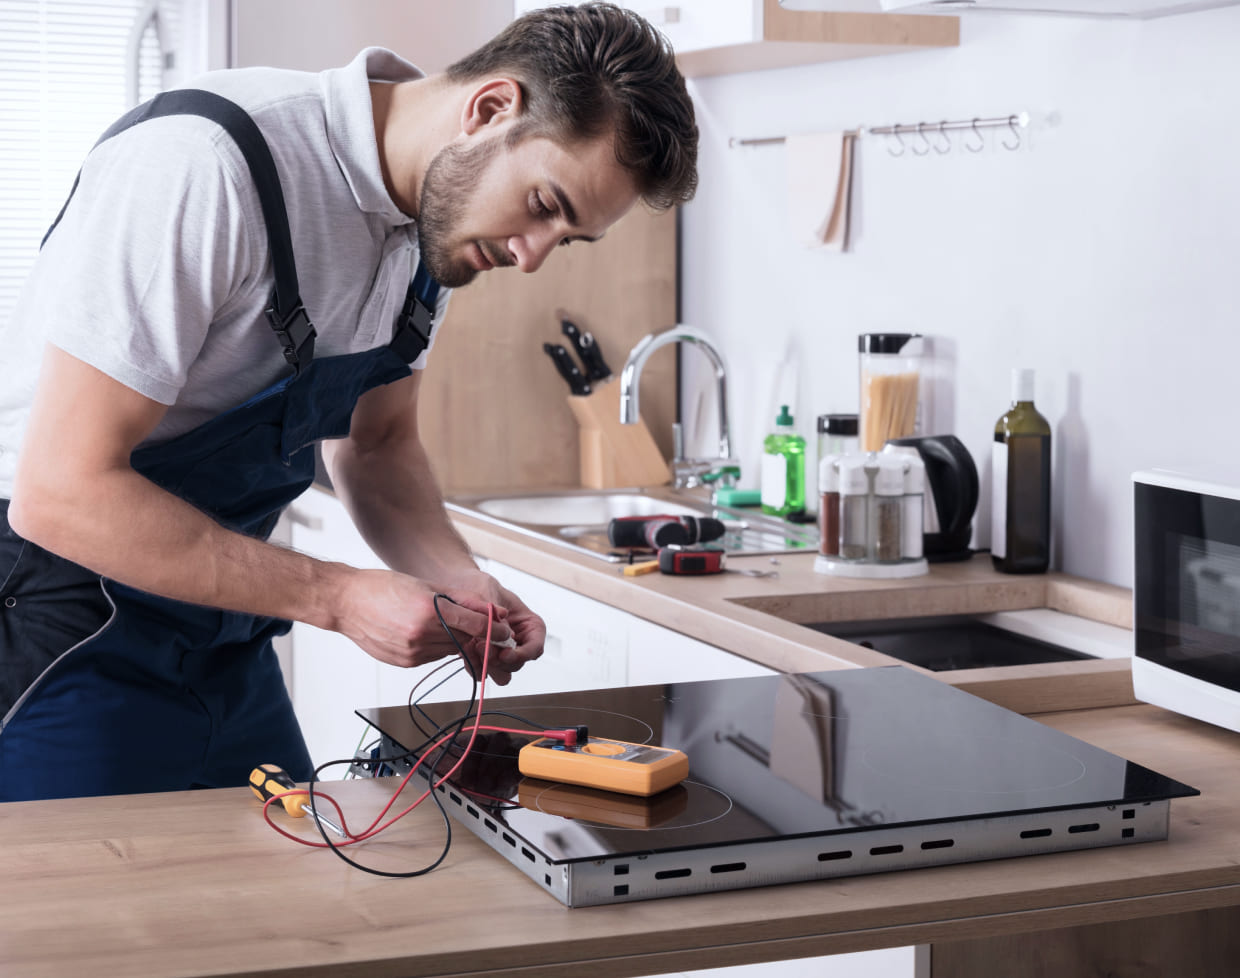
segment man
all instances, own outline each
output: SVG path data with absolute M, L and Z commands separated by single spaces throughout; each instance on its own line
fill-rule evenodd
M 417 400 L 431 317 L 442 312 L 447 290 L 499 265 L 534 272 L 556 246 L 596 240 L 637 201 L 663 209 L 693 196 L 697 134 L 690 102 L 665 42 L 640 18 L 608 3 L 531 12 L 440 76 L 426 77 L 388 51 L 369 48 L 345 68 L 316 75 L 260 69 L 213 73 L 185 93 L 169 93 L 117 124 L 91 152 L 73 194 L 45 242 L 0 349 L 0 702 L 0 800 L 242 784 L 255 763 L 275 761 L 301 781 L 313 775 L 269 642 L 294 619 L 340 632 L 381 661 L 409 667 L 455 653 L 458 641 L 476 669 L 491 627 L 491 678 L 500 683 L 541 652 L 546 626 L 522 601 L 479 570 L 449 522 L 417 431 L 435 412 Z M 363 535 L 391 570 L 364 570 L 311 558 L 264 542 L 281 508 L 308 486 L 318 441 L 333 484 Z

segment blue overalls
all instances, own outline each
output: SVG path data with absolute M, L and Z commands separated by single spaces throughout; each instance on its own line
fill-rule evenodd
M 270 639 L 289 630 L 288 621 L 212 609 L 170 600 L 106 580 L 16 537 L 3 519 L 0 525 L 17 560 L 7 567 L 0 548 L 0 616 L 48 600 L 48 595 L 82 593 L 83 584 L 102 588 L 112 612 L 102 628 L 45 662 L 22 652 L 23 632 L 9 629 L 11 648 L 0 647 L 0 670 L 28 671 L 30 682 L 4 718 L 0 733 L 0 801 L 244 785 L 252 767 L 268 761 L 284 767 L 298 782 L 312 778 L 313 770 Z M 428 344 L 438 285 L 419 264 L 391 344 L 365 352 L 313 360 L 314 330 L 300 301 L 282 192 L 267 145 L 253 120 L 236 105 L 212 93 L 186 90 L 164 93 L 120 119 L 100 141 L 146 119 L 169 114 L 202 114 L 223 126 L 242 149 L 259 191 L 277 280 L 268 316 L 293 372 L 245 402 L 180 437 L 134 451 L 130 462 L 136 471 L 239 532 L 266 539 L 284 507 L 309 487 L 314 477 L 315 441 L 346 436 L 355 404 L 365 391 L 410 375 L 409 365 Z M 28 649 L 47 636 L 26 632 Z

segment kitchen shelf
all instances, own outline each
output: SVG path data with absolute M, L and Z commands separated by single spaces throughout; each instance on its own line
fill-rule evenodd
M 686 0 L 656 6 L 648 0 L 619 0 L 620 4 L 641 14 L 669 39 L 676 53 L 677 62 L 685 77 L 700 77 L 959 46 L 959 17 L 844 11 L 805 11 L 784 9 L 777 0 Z M 515 0 L 515 16 L 548 4 L 552 0 Z
M 728 43 L 698 46 L 688 29 L 677 31 L 677 23 L 661 27 L 676 47 L 678 64 L 686 77 L 701 77 L 959 46 L 959 17 L 845 12 L 786 11 L 776 0 L 754 0 L 753 14 Z M 692 26 L 691 16 L 704 4 L 685 3 L 681 5 L 687 28 Z

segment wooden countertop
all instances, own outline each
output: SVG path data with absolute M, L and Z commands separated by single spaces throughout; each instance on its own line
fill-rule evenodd
M 789 672 L 894 664 L 895 660 L 883 654 L 805 627 L 806 623 L 980 613 L 1046 608 L 1131 630 L 1131 593 L 1126 589 L 1061 574 L 1006 575 L 995 572 L 985 554 L 964 562 L 933 564 L 925 576 L 893 580 L 860 580 L 816 574 L 813 554 L 729 557 L 730 570 L 779 571 L 773 578 L 731 573 L 701 577 L 678 577 L 655 574 L 624 578 L 619 566 L 454 512 L 453 521 L 474 552 L 774 669 Z M 935 677 L 1023 714 L 1134 704 L 1128 659 L 1102 659 L 933 673 Z
M 1240 761 L 1240 736 L 1145 705 L 1050 714 L 1043 722 L 1200 788 L 1203 795 L 1171 802 L 1170 839 L 1159 842 L 568 911 L 466 831 L 454 831 L 451 851 L 441 867 L 418 879 L 389 880 L 363 874 L 326 852 L 303 849 L 270 832 L 247 788 L 0 805 L 0 879 L 0 973 L 32 978 L 84 973 L 96 976 L 284 975 L 311 976 L 617 976 L 647 974 L 927 942 L 1009 941 L 1034 931 L 1040 947 L 1071 925 L 1074 954 L 1080 955 L 1079 928 L 1137 919 L 1147 933 L 1162 916 L 1240 905 L 1240 784 L 1231 773 Z M 435 811 L 420 809 L 356 858 L 409 870 L 439 853 L 443 829 Z M 391 782 L 351 781 L 328 787 L 361 822 L 360 808 L 374 809 Z M 989 974 L 1017 974 L 988 950 Z M 1184 973 L 1149 962 L 1149 974 Z M 310 826 L 281 817 L 282 823 L 310 833 Z

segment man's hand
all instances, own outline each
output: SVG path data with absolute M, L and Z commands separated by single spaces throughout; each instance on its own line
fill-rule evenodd
M 458 648 L 442 624 L 447 623 L 458 643 L 471 655 L 484 647 L 489 621 L 487 599 L 466 591 L 438 592 L 424 582 L 402 573 L 385 570 L 356 570 L 351 573 L 340 603 L 341 610 L 334 627 L 374 658 L 399 667 L 419 666 L 456 653 Z M 511 633 L 509 627 L 498 617 L 504 613 L 496 607 L 496 619 L 490 626 L 492 642 L 505 642 Z M 447 599 L 440 598 L 436 613 L 436 593 L 444 593 Z
M 484 602 L 489 602 L 496 608 L 500 623 L 505 625 L 517 643 L 516 648 L 502 648 L 492 645 L 488 670 L 490 678 L 500 685 L 507 685 L 512 675 L 528 662 L 542 656 L 546 636 L 546 623 L 516 595 L 502 586 L 497 580 L 479 569 L 455 576 L 451 582 L 453 597 L 461 593 L 471 593 Z M 467 651 L 480 662 L 484 639 L 479 638 L 472 649 L 467 646 Z M 493 632 L 491 640 L 503 642 L 504 636 Z
M 488 669 L 490 679 L 505 686 L 519 667 L 542 654 L 546 631 L 543 621 L 490 576 L 478 571 L 455 581 L 452 587 L 439 591 L 411 576 L 386 570 L 353 570 L 341 601 L 341 613 L 333 627 L 377 660 L 401 667 L 420 666 L 457 653 L 458 648 L 443 626 L 445 622 L 466 654 L 474 674 L 479 676 L 487 648 L 488 621 L 491 641 Z M 518 644 L 514 649 L 501 646 L 511 638 Z M 488 603 L 495 617 L 488 619 Z M 436 603 L 435 594 L 444 595 Z

